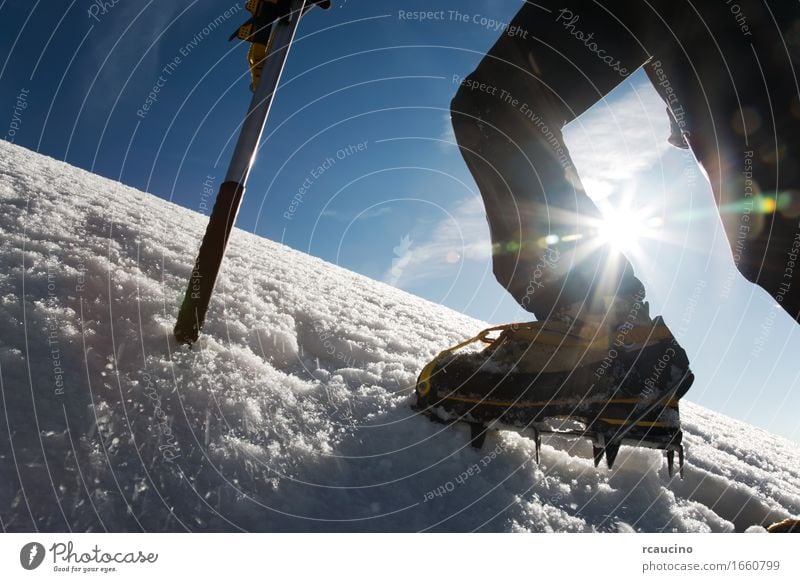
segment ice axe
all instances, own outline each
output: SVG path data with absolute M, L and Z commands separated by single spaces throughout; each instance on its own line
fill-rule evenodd
M 174 331 L 175 339 L 181 344 L 192 344 L 197 340 L 203 325 L 224 255 L 243 197 L 247 181 L 282 72 L 301 17 L 307 9 L 317 4 L 327 9 L 329 2 L 315 2 L 307 0 L 249 0 L 246 7 L 254 16 L 233 35 L 263 47 L 263 59 L 254 63 L 251 49 L 250 58 L 254 81 L 254 94 L 240 132 L 236 146 L 226 174 L 225 181 L 221 184 L 178 316 Z M 265 44 L 259 44 L 266 30 L 270 32 L 264 40 Z M 273 25 L 273 16 L 280 16 Z

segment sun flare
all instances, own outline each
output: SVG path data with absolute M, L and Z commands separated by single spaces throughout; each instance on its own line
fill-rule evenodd
M 640 239 L 644 232 L 644 227 L 640 217 L 629 211 L 617 212 L 607 214 L 600 222 L 598 226 L 598 236 L 600 244 L 609 244 L 616 250 L 621 252 L 632 251 L 636 248 Z
M 596 224 L 597 238 L 597 243 L 603 245 L 607 244 L 617 251 L 623 253 L 637 253 L 640 249 L 640 243 L 645 239 L 651 239 L 660 238 L 660 230 L 663 225 L 663 221 L 660 217 L 651 215 L 647 210 L 635 210 L 624 206 L 606 212 L 601 220 Z

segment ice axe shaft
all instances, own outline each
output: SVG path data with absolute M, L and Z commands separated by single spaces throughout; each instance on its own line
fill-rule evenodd
M 174 331 L 177 342 L 191 344 L 197 340 L 203 325 L 227 245 L 239 211 L 248 178 L 289 51 L 306 4 L 306 0 L 292 0 L 290 15 L 277 22 L 273 27 L 263 71 L 240 131 L 237 143 L 224 181 L 220 187 L 178 316 Z

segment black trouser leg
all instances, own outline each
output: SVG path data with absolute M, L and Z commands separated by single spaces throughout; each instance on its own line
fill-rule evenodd
M 708 174 L 736 265 L 747 279 L 761 286 L 796 320 L 800 315 L 800 174 L 800 105 L 797 86 L 800 58 L 800 10 L 798 3 L 775 0 L 766 5 L 759 0 L 739 0 L 735 15 L 726 3 L 677 3 L 672 19 L 678 43 L 676 49 L 654 59 L 647 67 L 658 66 L 675 93 L 671 107 L 686 123 L 690 146 Z
M 542 320 L 561 307 L 578 303 L 587 311 L 600 312 L 609 299 L 621 294 L 643 297 L 643 289 L 627 260 L 605 244 L 600 244 L 595 233 L 601 214 L 585 192 L 562 138 L 561 127 L 594 104 L 649 58 L 632 33 L 594 2 L 583 0 L 526 4 L 515 17 L 510 27 L 461 86 L 451 105 L 455 133 L 465 160 L 478 185 L 485 204 L 493 245 L 493 262 L 496 278 L 522 306 Z M 629 28 L 642 29 L 642 16 L 628 13 Z

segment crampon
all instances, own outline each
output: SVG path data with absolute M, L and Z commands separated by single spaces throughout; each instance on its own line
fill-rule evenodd
M 648 398 L 630 392 L 630 385 L 641 379 L 629 371 L 621 382 L 605 378 L 605 383 L 590 382 L 591 371 L 603 360 L 598 354 L 609 353 L 610 342 L 596 333 L 587 339 L 587 333 L 566 332 L 536 323 L 530 324 L 511 324 L 486 329 L 476 336 L 442 352 L 423 369 L 417 381 L 415 409 L 435 421 L 445 423 L 463 422 L 471 426 L 471 445 L 481 449 L 489 430 L 512 430 L 532 437 L 535 443 L 535 459 L 538 464 L 543 434 L 589 439 L 592 443 L 595 467 L 605 458 L 608 467 L 612 468 L 622 445 L 665 450 L 668 472 L 672 478 L 676 458 L 682 478 L 684 459 L 678 401 L 692 383 L 693 377 L 688 368 L 677 381 L 670 382 L 668 391 L 660 391 Z M 551 343 L 557 341 L 559 350 L 572 350 L 574 361 L 579 361 L 568 372 L 552 370 L 551 359 L 540 370 L 532 371 L 519 364 L 524 354 L 511 366 L 499 366 L 493 359 L 493 352 L 522 334 L 535 337 L 538 343 L 549 333 Z M 465 357 L 456 353 L 479 341 L 489 345 L 476 357 Z M 630 345 L 636 344 L 636 337 L 630 336 Z M 574 359 L 576 352 L 583 354 L 579 359 Z

